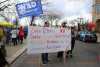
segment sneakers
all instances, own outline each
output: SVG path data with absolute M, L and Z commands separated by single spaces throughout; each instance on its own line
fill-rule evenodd
M 72 54 L 68 54 L 67 53 L 66 58 L 71 57 L 72 59 L 73 55 Z
M 70 55 L 71 59 L 73 56 L 74 55 Z
M 43 61 L 43 64 L 48 64 L 48 61 Z

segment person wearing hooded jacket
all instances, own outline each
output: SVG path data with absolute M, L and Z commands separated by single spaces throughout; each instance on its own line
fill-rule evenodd
M 24 35 L 24 30 L 22 26 L 19 28 L 19 32 L 18 36 L 19 34 L 19 38 L 21 45 L 23 43 Z

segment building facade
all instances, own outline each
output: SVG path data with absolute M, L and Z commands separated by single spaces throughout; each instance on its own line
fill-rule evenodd
M 97 22 L 96 23 L 96 31 L 100 33 L 100 0 L 94 0 L 95 4 L 94 2 L 93 9 L 93 21 Z

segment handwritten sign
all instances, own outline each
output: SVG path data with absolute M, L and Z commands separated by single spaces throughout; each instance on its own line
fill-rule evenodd
M 55 28 L 41 27 L 30 27 L 29 32 L 28 43 L 28 47 L 27 45 L 28 51 L 27 52 L 28 54 L 41 53 L 49 53 L 61 51 L 70 50 L 71 48 L 71 33 L 70 29 L 63 29 L 63 33 L 61 28 Z

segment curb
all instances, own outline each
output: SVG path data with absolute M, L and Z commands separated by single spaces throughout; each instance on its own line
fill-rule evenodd
M 16 61 L 17 58 L 23 54 L 26 50 L 26 46 L 23 47 L 23 48 L 19 50 L 12 56 L 8 58 L 7 59 L 8 63 L 11 64 L 15 61 Z

